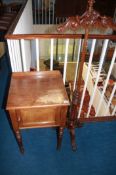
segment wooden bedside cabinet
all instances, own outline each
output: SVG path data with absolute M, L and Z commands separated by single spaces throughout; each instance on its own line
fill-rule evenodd
M 63 134 L 63 130 L 66 124 L 66 120 L 67 110 L 69 103 L 69 102 L 65 88 L 63 82 L 62 77 L 59 71 L 45 71 L 41 72 L 29 72 L 13 73 L 11 78 L 10 87 L 8 95 L 7 104 L 6 108 L 9 113 L 9 117 L 10 117 L 13 129 L 16 136 L 17 141 L 19 145 L 20 150 L 23 154 L 24 150 L 20 131 L 22 129 L 30 128 L 51 127 L 57 127 L 58 129 L 58 133 L 57 148 L 60 148 Z

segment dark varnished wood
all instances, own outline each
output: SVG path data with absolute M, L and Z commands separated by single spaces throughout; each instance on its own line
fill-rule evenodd
M 89 122 L 99 122 L 112 121 L 116 121 L 116 116 L 99 116 L 95 117 L 83 118 L 81 118 L 78 120 L 82 123 Z
M 20 148 L 20 151 L 23 152 L 23 148 L 21 136 L 20 131 L 20 129 L 26 128 L 55 127 L 59 127 L 58 137 L 57 148 L 60 148 L 63 134 L 64 127 L 66 126 L 66 120 L 67 110 L 69 103 L 69 102 L 62 79 L 62 77 L 59 71 L 45 71 L 43 72 L 39 72 L 13 73 L 12 76 L 10 86 L 7 103 L 6 109 L 9 111 L 10 117 L 12 124 L 16 137 L 18 143 Z
M 62 139 L 63 135 L 64 127 L 61 127 L 57 128 L 57 149 L 59 150 L 61 147 Z
M 100 13 L 94 10 L 93 5 L 95 2 L 95 0 L 88 0 L 88 3 L 86 11 L 80 16 L 74 16 L 67 18 L 66 22 L 58 26 L 57 30 L 59 31 L 57 32 L 63 32 L 67 30 L 75 31 L 80 27 L 84 28 L 85 30 L 84 40 L 80 62 L 79 72 L 77 80 L 77 84 L 75 90 L 74 89 L 71 105 L 70 115 L 69 128 L 69 132 L 70 130 L 72 149 L 74 150 L 76 149 L 75 134 L 75 121 L 79 122 L 77 118 L 77 114 L 80 106 L 80 104 L 82 93 L 81 94 L 82 78 L 83 66 L 86 58 L 87 48 L 87 43 L 89 36 L 89 32 L 90 28 L 96 28 L 100 29 L 105 28 L 111 28 L 114 30 L 116 30 L 116 25 L 113 21 L 112 18 L 104 16 L 101 16 Z M 80 118 L 84 120 L 84 115 L 82 116 L 81 114 Z M 85 108 L 88 110 L 86 104 Z M 91 117 L 94 118 L 96 117 Z
M 75 39 L 73 38 L 77 39 L 81 38 L 83 39 L 85 35 L 83 34 L 63 34 L 59 33 L 57 34 L 6 34 L 5 38 L 8 39 L 29 39 L 29 40 L 38 38 L 39 39 L 48 39 L 57 38 L 55 39 L 60 38 L 58 39 L 62 38 L 66 38 L 65 39 L 67 38 L 72 39 L 70 38 Z M 103 35 L 99 34 L 101 35 L 96 34 L 92 35 L 93 34 L 89 34 L 88 37 L 88 39 L 107 39 L 116 40 L 116 35 L 105 35 L 101 34 Z
M 67 19 L 66 22 L 65 22 L 59 26 L 58 26 L 57 30 L 60 32 L 62 32 L 66 30 L 67 29 L 71 29 L 69 30 L 75 31 L 80 27 L 82 27 L 86 29 L 92 28 L 94 27 L 95 29 L 95 27 L 99 29 L 100 28 L 113 28 L 111 29 L 116 30 L 116 26 L 111 17 L 103 16 L 99 15 L 101 14 L 95 10 L 94 11 L 93 5 L 95 2 L 95 0 L 88 0 L 88 4 L 85 12 L 80 16 L 76 15 L 77 16 L 72 16 Z

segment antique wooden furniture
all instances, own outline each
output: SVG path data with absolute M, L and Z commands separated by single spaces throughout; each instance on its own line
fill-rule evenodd
M 62 139 L 63 131 L 64 128 L 66 124 L 67 107 L 68 109 L 69 102 L 62 79 L 62 77 L 59 71 L 44 71 L 42 72 L 31 72 L 13 73 L 11 79 L 10 87 L 8 97 L 6 109 L 8 110 L 14 132 L 16 136 L 17 141 L 19 145 L 20 150 L 23 154 L 24 151 L 20 130 L 21 129 L 41 127 L 57 127 L 58 129 L 58 137 L 57 148 L 60 148 Z
M 59 26 L 58 25 L 57 31 L 59 32 L 63 32 L 66 30 L 71 30 L 74 32 L 80 27 L 85 29 L 85 32 L 83 45 L 81 57 L 80 61 L 79 70 L 76 87 L 74 90 L 71 105 L 70 119 L 69 126 L 70 132 L 72 145 L 72 149 L 75 150 L 76 150 L 75 136 L 75 132 L 74 130 L 75 126 L 75 122 L 79 122 L 78 117 L 77 119 L 78 109 L 77 107 L 80 106 L 82 95 L 81 91 L 82 87 L 82 75 L 85 59 L 86 61 L 87 47 L 87 43 L 89 32 L 91 28 L 103 29 L 107 28 L 111 28 L 114 30 L 116 30 L 116 26 L 113 21 L 111 17 L 101 16 L 100 13 L 95 10 L 94 11 L 94 6 L 95 0 L 88 0 L 88 4 L 86 10 L 83 14 L 79 16 L 79 15 L 68 17 L 64 23 Z

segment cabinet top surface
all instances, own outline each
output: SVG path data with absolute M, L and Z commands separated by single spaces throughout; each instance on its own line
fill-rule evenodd
M 63 83 L 62 77 L 59 71 L 43 71 L 41 72 L 28 72 L 24 73 L 24 72 L 17 73 L 13 73 L 11 79 L 9 91 L 8 96 L 6 109 L 10 110 L 11 109 L 31 108 L 43 107 L 48 106 L 60 106 L 64 105 L 65 106 L 69 105 L 69 101 L 67 95 L 64 84 Z

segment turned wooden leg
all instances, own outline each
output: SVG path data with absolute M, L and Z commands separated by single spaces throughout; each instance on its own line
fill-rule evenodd
M 57 148 L 59 151 L 61 147 L 62 139 L 63 135 L 64 127 L 61 127 L 57 128 Z
M 75 131 L 75 123 L 77 119 L 77 107 L 80 103 L 80 97 L 79 99 L 80 96 L 77 90 L 76 89 L 73 93 L 72 103 L 71 106 L 70 111 L 69 122 L 68 126 L 70 134 L 71 142 L 72 150 L 75 151 L 77 150 L 76 142 Z
M 75 132 L 75 128 L 73 122 L 71 123 L 70 121 L 69 129 L 71 141 L 72 150 L 75 151 L 77 150 L 76 139 Z
M 18 116 L 18 112 L 17 112 L 14 110 L 10 110 L 9 112 L 12 126 L 12 128 L 14 132 L 16 139 L 17 142 L 19 146 L 20 151 L 23 155 L 24 151 L 23 144 L 22 143 L 22 139 L 19 126 L 20 124 L 20 117 Z
M 58 137 L 59 127 L 56 127 L 56 131 L 57 141 L 58 144 Z
M 23 155 L 24 151 L 24 148 L 22 142 L 22 138 L 19 130 L 17 131 L 15 131 L 16 139 L 19 146 L 20 151 Z

